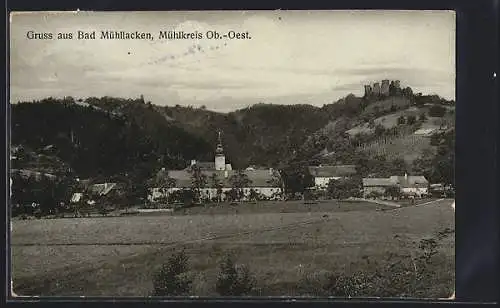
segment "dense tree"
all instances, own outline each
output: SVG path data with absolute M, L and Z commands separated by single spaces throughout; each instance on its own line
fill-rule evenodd
M 396 199 L 400 198 L 401 194 L 401 191 L 399 187 L 397 186 L 390 186 L 385 189 L 384 194 L 386 197 L 390 197 L 394 199 Z
M 221 201 L 223 189 L 222 191 L 222 184 L 218 178 L 217 174 L 216 173 L 212 173 L 212 174 L 210 177 L 210 181 L 211 187 L 216 189 L 217 201 L 219 203 Z
M 249 200 L 252 201 L 257 201 L 259 198 L 260 197 L 256 190 L 252 188 L 251 190 L 250 188 L 249 196 Z
M 187 275 L 189 268 L 189 259 L 183 249 L 181 252 L 175 253 L 170 256 L 167 261 L 155 275 L 153 281 L 153 296 L 185 296 L 191 293 L 191 286 L 193 282 L 193 279 Z
M 168 205 L 169 196 L 169 190 L 174 187 L 176 186 L 176 180 L 170 177 L 167 170 L 161 170 L 156 176 L 154 179 L 152 188 L 157 188 L 161 194 L 162 196 L 159 201 L 164 202 Z
M 361 189 L 362 185 L 360 177 L 353 177 L 351 178 L 342 179 L 336 180 L 332 180 L 328 183 L 327 192 L 330 197 L 336 199 L 346 199 L 350 197 L 361 197 Z
M 244 188 L 249 186 L 252 183 L 247 174 L 242 170 L 238 170 L 236 173 L 231 176 L 229 180 L 231 184 L 232 188 L 236 193 L 236 200 L 241 200 L 244 196 Z
M 407 118 L 407 123 L 408 125 L 412 125 L 416 123 L 416 116 L 412 115 L 409 115 Z
M 386 131 L 385 127 L 383 125 L 379 124 L 375 127 L 375 131 L 374 133 L 376 137 L 379 137 L 383 135 Z
M 187 159 L 208 156 L 212 150 L 208 143 L 165 121 L 163 116 L 155 111 L 144 108 L 137 101 L 117 99 L 106 97 L 101 99 L 91 98 L 84 101 L 91 107 L 80 106 L 71 101 L 47 99 L 31 103 L 20 103 L 12 106 L 12 144 L 21 144 L 37 151 L 48 145 L 54 145 L 57 150 L 57 157 L 68 163 L 79 177 L 94 177 L 100 174 L 107 176 L 127 172 L 131 174 L 140 173 L 139 183 L 145 181 L 147 174 L 161 166 L 169 168 L 182 168 Z M 142 163 L 147 172 L 139 171 L 134 167 Z M 22 159 L 19 163 L 21 167 L 34 160 L 24 163 Z
M 71 178 L 51 178 L 42 175 L 40 178 L 22 176 L 18 173 L 12 173 L 12 189 L 11 204 L 15 206 L 16 208 L 21 209 L 33 203 L 39 204 L 39 209 L 42 214 L 54 214 L 60 210 L 60 205 L 69 201 L 70 198 L 75 186 L 75 181 Z M 17 210 L 14 214 L 21 214 Z M 19 207 L 16 206 L 18 203 Z
M 291 165 L 283 170 L 282 171 L 282 176 L 284 183 L 285 189 L 285 193 L 294 196 L 297 194 L 303 194 L 305 189 L 314 186 L 314 181 L 312 176 L 304 166 L 296 165 Z
M 443 117 L 446 112 L 446 108 L 442 106 L 438 105 L 434 105 L 429 108 L 429 112 L 428 113 L 430 117 Z
M 191 175 L 191 187 L 193 190 L 195 194 L 195 199 L 199 202 L 200 202 L 201 194 L 201 189 L 205 188 L 207 184 L 207 179 L 206 175 L 202 172 L 200 167 L 195 165 L 191 167 L 190 171 Z
M 432 183 L 439 183 L 455 185 L 454 173 L 455 157 L 455 135 L 454 130 L 448 132 L 436 135 L 434 143 L 438 145 L 436 155 L 431 151 L 427 151 L 419 158 L 415 160 L 412 167 L 414 171 L 424 175 Z

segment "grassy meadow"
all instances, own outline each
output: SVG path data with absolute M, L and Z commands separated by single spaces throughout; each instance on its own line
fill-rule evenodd
M 369 203 L 329 201 L 306 205 L 302 202 L 270 202 L 232 206 L 227 204 L 214 208 L 192 208 L 174 215 L 48 219 L 34 220 L 13 220 L 12 241 L 12 267 L 14 290 L 18 295 L 61 296 L 149 296 L 153 287 L 152 278 L 171 253 L 183 249 L 189 257 L 190 270 L 194 278 L 191 294 L 199 296 L 216 296 L 215 287 L 219 261 L 227 252 L 234 256 L 236 263 L 247 265 L 257 282 L 253 295 L 274 296 L 324 295 L 315 293 L 316 284 L 320 290 L 326 273 L 368 272 L 416 255 L 420 252 L 419 244 L 422 239 L 435 238 L 446 230 L 454 230 L 454 215 L 450 200 L 440 200 L 420 206 L 409 206 L 395 209 Z M 428 297 L 447 297 L 453 292 L 455 272 L 454 265 L 454 231 L 447 236 L 439 238 L 436 254 L 429 270 L 434 273 L 432 280 L 424 290 L 409 296 Z M 381 294 L 367 294 L 374 297 Z

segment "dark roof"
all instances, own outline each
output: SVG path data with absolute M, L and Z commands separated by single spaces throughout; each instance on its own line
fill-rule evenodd
M 428 183 L 427 179 L 423 176 L 406 176 L 408 177 L 402 176 L 391 176 L 390 179 L 397 184 L 402 187 L 411 187 L 426 186 L 429 184 Z
M 247 175 L 250 181 L 249 187 L 277 187 L 277 185 L 272 183 L 273 175 L 271 175 L 270 170 L 244 170 L 243 173 Z M 218 180 L 222 185 L 224 187 L 228 188 L 232 187 L 230 180 L 231 176 L 235 175 L 239 171 L 233 170 L 222 171 L 212 170 L 201 170 L 202 174 L 206 175 L 207 181 L 207 187 L 211 187 L 212 183 L 211 178 L 213 174 L 216 174 Z M 192 183 L 191 173 L 186 169 L 184 170 L 168 170 L 168 176 L 172 178 L 177 182 L 175 187 L 182 188 L 186 188 L 191 187 Z M 278 172 L 274 172 L 275 176 L 279 176 Z M 227 178 L 224 176 L 227 171 Z M 157 174 L 161 176 L 161 173 Z
M 390 186 L 398 186 L 406 188 L 407 187 L 424 187 L 428 185 L 427 179 L 423 176 L 392 176 L 389 178 L 363 178 L 363 187 Z
M 363 185 L 364 187 L 368 187 L 387 186 L 392 186 L 396 184 L 390 180 L 392 179 L 388 178 L 364 178 L 362 179 Z
M 90 186 L 90 190 L 94 193 L 100 195 L 106 195 L 112 191 L 115 190 L 119 190 L 124 188 L 124 184 L 122 183 L 100 183 L 98 184 L 94 184 Z
M 195 165 L 196 166 L 203 170 L 215 170 L 215 162 L 196 162 Z M 192 167 L 190 166 L 186 169 L 190 169 Z
M 356 174 L 356 169 L 355 165 L 337 165 L 333 166 L 329 165 L 322 165 L 318 166 L 309 166 L 308 169 L 311 175 L 315 177 L 341 177 Z

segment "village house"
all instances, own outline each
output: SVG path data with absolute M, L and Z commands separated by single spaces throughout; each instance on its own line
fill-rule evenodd
M 199 167 L 200 173 L 206 178 L 206 183 L 199 190 L 201 199 L 210 200 L 216 199 L 222 201 L 227 200 L 229 192 L 234 189 L 233 180 L 237 177 L 241 176 L 248 180 L 245 186 L 240 188 L 243 194 L 242 200 L 249 200 L 252 196 L 252 190 L 254 196 L 258 196 L 265 199 L 276 200 L 282 198 L 283 186 L 279 172 L 271 168 L 267 169 L 259 169 L 255 167 L 250 167 L 243 170 L 233 170 L 231 164 L 227 164 L 219 132 L 219 141 L 216 149 L 214 162 L 199 162 L 192 160 L 190 166 L 182 170 L 168 170 L 162 169 L 156 176 L 156 183 L 158 183 L 160 178 L 169 178 L 173 181 L 171 187 L 166 188 L 158 187 L 151 188 L 148 198 L 149 201 L 154 202 L 162 198 L 167 197 L 176 191 L 193 188 L 193 170 Z
M 309 172 L 314 179 L 314 184 L 316 189 L 323 190 L 327 188 L 328 184 L 331 180 L 336 180 L 350 177 L 356 173 L 356 169 L 355 165 L 321 165 L 317 166 L 309 166 L 308 169 Z
M 124 185 L 120 183 L 102 183 L 87 185 L 83 183 L 81 191 L 73 193 L 69 203 L 77 203 L 81 202 L 84 198 L 84 196 L 87 196 L 89 200 L 86 202 L 90 205 L 95 204 L 96 200 L 92 199 L 99 199 L 106 196 L 108 197 L 111 196 L 120 197 L 124 192 Z
M 422 197 L 429 194 L 429 183 L 424 176 L 409 176 L 406 174 L 403 176 L 392 176 L 388 178 L 363 178 L 363 195 L 365 198 L 371 195 L 375 194 L 384 195 L 387 189 L 391 187 L 398 187 L 400 190 L 402 196 L 409 197 Z

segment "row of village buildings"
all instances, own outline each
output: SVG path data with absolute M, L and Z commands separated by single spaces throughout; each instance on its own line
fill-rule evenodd
M 363 178 L 362 194 L 365 199 L 377 195 L 382 198 L 389 187 L 398 187 L 402 197 L 421 198 L 429 195 L 431 189 L 440 185 L 430 185 L 424 176 L 405 175 L 401 176 L 391 176 L 387 178 Z M 248 178 L 248 185 L 242 189 L 244 196 L 241 200 L 249 200 L 252 190 L 264 199 L 271 200 L 279 200 L 284 198 L 282 182 L 276 180 L 281 175 L 274 169 L 260 169 L 251 167 L 239 172 Z M 200 167 L 201 173 L 205 175 L 207 179 L 217 177 L 220 188 L 214 187 L 209 183 L 200 189 L 200 199 L 211 200 L 218 198 L 222 201 L 226 200 L 229 192 L 234 188 L 230 180 L 238 171 L 229 169 L 219 170 L 212 169 L 213 164 L 202 162 L 191 165 Z M 319 166 L 312 166 L 308 168 L 314 180 L 314 186 L 310 189 L 318 192 L 326 191 L 329 182 L 333 180 L 346 179 L 357 173 L 354 165 L 321 165 Z M 192 184 L 191 166 L 182 170 L 161 170 L 157 176 L 167 176 L 175 181 L 175 186 L 165 189 L 157 187 L 150 190 L 148 197 L 149 202 L 155 202 L 180 190 L 191 189 Z M 119 190 L 124 187 L 118 183 L 102 183 L 91 185 L 90 190 L 94 196 L 103 196 Z M 78 202 L 83 199 L 84 192 L 75 192 L 70 202 Z
M 253 195 L 258 195 L 261 199 L 274 200 L 285 198 L 283 183 L 280 173 L 276 170 L 256 167 L 250 167 L 243 170 L 233 170 L 231 164 L 227 163 L 220 138 L 216 148 L 214 161 L 208 162 L 191 161 L 191 165 L 181 170 L 162 170 L 158 172 L 157 177 L 169 177 L 175 184 L 168 188 L 154 187 L 149 191 L 148 200 L 153 203 L 178 191 L 192 188 L 192 168 L 197 166 L 208 182 L 199 191 L 201 199 L 226 201 L 229 197 L 230 193 L 234 188 L 232 181 L 233 177 L 244 175 L 248 181 L 246 186 L 241 189 L 243 196 L 240 200 L 248 200 Z M 441 189 L 440 184 L 429 185 L 428 180 L 422 175 L 408 175 L 393 175 L 387 178 L 363 178 L 362 182 L 363 186 L 362 191 L 363 197 L 368 198 L 376 196 L 382 197 L 389 187 L 398 187 L 402 197 L 421 197 L 429 195 L 432 188 Z M 356 165 L 321 165 L 308 167 L 308 170 L 314 181 L 314 186 L 309 189 L 318 192 L 324 192 L 327 188 L 330 181 L 349 178 L 356 174 Z M 121 194 L 125 188 L 122 183 L 102 183 L 90 185 L 80 191 L 74 192 L 69 203 L 78 203 L 84 201 L 90 204 L 96 203 L 90 197 L 108 196 L 114 194 Z M 218 183 L 217 187 L 213 184 L 214 180 Z
M 230 192 L 234 189 L 231 180 L 234 176 L 244 175 L 248 181 L 246 186 L 242 188 L 243 196 L 242 200 L 247 200 L 251 198 L 252 193 L 268 200 L 284 199 L 284 189 L 280 174 L 277 170 L 264 168 L 249 167 L 244 170 L 233 170 L 231 164 L 227 164 L 223 149 L 220 139 L 216 149 L 214 162 L 201 162 L 192 160 L 190 166 L 181 170 L 161 170 L 156 177 L 168 177 L 176 184 L 166 188 L 156 187 L 150 190 L 148 198 L 149 202 L 155 202 L 180 190 L 190 189 L 192 185 L 192 167 L 197 167 L 207 180 L 207 184 L 199 190 L 201 199 L 210 200 L 216 199 L 223 201 L 227 199 Z M 419 198 L 428 195 L 431 186 L 426 178 L 420 175 L 405 175 L 393 175 L 387 178 L 364 178 L 362 195 L 366 198 L 377 195 L 382 197 L 389 187 L 398 187 L 402 197 L 414 197 Z M 356 174 L 356 165 L 321 165 L 319 166 L 310 166 L 308 170 L 314 180 L 314 185 L 311 189 L 317 191 L 325 191 L 330 181 L 348 178 Z M 116 183 L 95 184 L 92 190 L 99 191 L 98 195 L 104 195 L 122 187 Z M 83 198 L 83 192 L 73 194 L 72 202 L 77 202 Z M 214 181 L 218 183 L 217 187 L 210 183 Z

